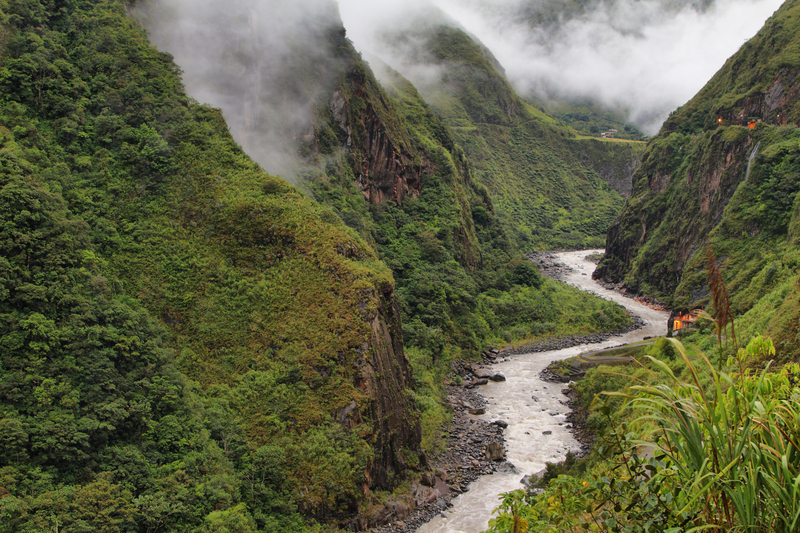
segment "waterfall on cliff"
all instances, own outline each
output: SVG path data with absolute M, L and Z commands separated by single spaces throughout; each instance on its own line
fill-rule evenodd
M 745 182 L 748 179 L 751 169 L 752 162 L 756 155 L 760 145 L 760 142 L 758 142 L 750 154 L 748 161 L 745 178 L 744 179 Z

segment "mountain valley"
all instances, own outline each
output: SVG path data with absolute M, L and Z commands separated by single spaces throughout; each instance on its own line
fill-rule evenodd
M 490 48 L 442 9 L 426 5 L 385 35 L 380 57 L 355 48 L 334 0 L 191 2 L 183 0 L 0 0 L 0 532 L 231 532 L 391 530 L 412 507 L 436 503 L 436 490 L 469 490 L 437 466 L 454 427 L 466 446 L 469 424 L 486 424 L 477 447 L 503 432 L 452 400 L 453 390 L 485 391 L 474 366 L 565 338 L 603 338 L 641 323 L 620 305 L 541 274 L 532 252 L 607 248 L 594 276 L 630 295 L 659 300 L 679 314 L 705 309 L 681 343 L 656 338 L 615 378 L 594 370 L 573 386 L 599 444 L 575 464 L 548 464 L 543 497 L 518 489 L 505 494 L 489 531 L 545 531 L 581 523 L 611 532 L 615 520 L 639 532 L 699 524 L 706 517 L 684 488 L 657 512 L 620 477 L 618 489 L 605 486 L 613 461 L 632 453 L 627 440 L 608 445 L 604 431 L 623 423 L 643 439 L 649 423 L 629 420 L 616 395 L 630 394 L 626 373 L 643 383 L 665 368 L 680 378 L 707 356 L 712 369 L 697 390 L 728 389 L 768 406 L 800 396 L 793 380 L 800 351 L 800 284 L 797 241 L 800 230 L 800 2 L 788 0 L 692 99 L 672 113 L 650 140 L 622 112 L 597 101 L 548 100 L 519 92 Z M 781 481 L 798 479 L 800 448 L 784 442 L 788 465 Z M 744 527 L 744 517 L 728 508 L 717 529 Z M 555 505 L 547 499 L 566 489 L 587 499 Z M 477 450 L 475 472 L 496 470 L 494 459 Z M 600 7 L 561 13 L 552 29 Z M 762 531 L 792 531 L 769 514 Z M 531 28 L 550 23 L 546 10 L 531 13 Z M 615 391 L 603 407 L 591 402 L 603 390 Z M 623 517 L 608 515 L 621 501 L 630 506 Z M 661 459 L 653 459 L 654 481 L 665 472 Z M 599 515 L 584 512 L 586 501 L 596 502 Z M 785 416 L 792 435 L 799 419 Z M 686 3 L 670 9 L 706 9 Z

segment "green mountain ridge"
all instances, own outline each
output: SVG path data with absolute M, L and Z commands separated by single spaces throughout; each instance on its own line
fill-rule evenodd
M 442 405 L 442 380 L 452 361 L 488 344 L 543 336 L 617 329 L 631 323 L 622 308 L 543 279 L 510 243 L 486 189 L 472 179 L 469 160 L 448 129 L 410 84 L 385 92 L 346 40 L 340 20 L 324 32 L 325 57 L 336 56 L 327 78 L 298 73 L 313 104 L 313 132 L 296 136 L 301 185 L 323 203 L 264 171 L 235 142 L 220 110 L 199 104 L 186 95 L 173 57 L 152 47 L 141 27 L 128 16 L 129 5 L 118 1 L 0 0 L 0 341 L 4 347 L 0 367 L 0 531 L 320 531 L 325 527 L 366 527 L 393 498 L 386 493 L 416 483 L 448 412 Z M 295 68 L 314 63 L 300 58 Z
M 609 181 L 625 192 L 641 149 L 639 144 L 610 143 L 578 138 L 574 131 L 518 97 L 496 66 L 496 62 L 489 52 L 465 32 L 450 25 L 421 23 L 412 30 L 401 31 L 392 37 L 392 45 L 403 51 L 411 50 L 412 63 L 440 68 L 440 80 L 432 84 L 429 80 L 421 89 L 426 100 L 452 131 L 455 140 L 463 149 L 470 162 L 474 179 L 487 187 L 506 230 L 518 246 L 524 249 L 559 248 L 585 248 L 601 245 L 607 228 L 622 204 L 621 195 L 609 186 Z
M 266 174 L 236 146 L 219 112 L 186 98 L 171 57 L 152 48 L 118 1 L 73 3 L 61 9 L 37 0 L 0 2 L 3 36 L 0 126 L 2 145 L 2 335 L 4 351 L 0 375 L 2 402 L 2 531 L 32 531 L 57 524 L 64 530 L 218 530 L 222 525 L 239 531 L 306 529 L 296 512 L 326 520 L 349 516 L 365 488 L 393 488 L 406 471 L 400 450 L 410 458 L 419 453 L 419 422 L 410 388 L 410 369 L 404 355 L 392 275 L 370 247 L 334 215 L 281 180 Z
M 704 270 L 708 251 L 717 257 L 726 279 L 732 312 L 741 316 L 743 332 L 771 334 L 787 359 L 799 355 L 798 323 L 797 230 L 800 216 L 798 150 L 800 111 L 800 42 L 797 37 L 800 26 L 800 4 L 788 0 L 752 39 L 745 44 L 692 100 L 672 114 L 659 135 L 649 142 L 641 167 L 636 173 L 633 193 L 615 225 L 609 231 L 606 256 L 596 275 L 662 299 L 677 309 L 708 305 L 710 297 Z

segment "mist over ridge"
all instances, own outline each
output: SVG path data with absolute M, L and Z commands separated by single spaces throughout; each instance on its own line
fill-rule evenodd
M 249 155 L 267 171 L 293 182 L 297 168 L 297 139 L 313 134 L 313 107 L 336 79 L 340 60 L 331 52 L 331 36 L 343 31 L 336 4 L 331 0 L 229 0 L 225 2 L 210 0 L 146 0 L 137 4 L 132 14 L 147 27 L 151 40 L 159 49 L 171 53 L 182 70 L 188 94 L 198 101 L 221 109 L 234 137 Z
M 656 133 L 667 115 L 694 95 L 741 45 L 754 34 L 781 4 L 782 0 L 718 0 L 714 1 L 602 0 L 580 4 L 563 0 L 416 0 L 410 1 L 390 0 L 379 5 L 363 0 L 339 0 L 342 17 L 349 36 L 360 51 L 374 54 L 419 86 L 436 82 L 437 70 L 403 53 L 396 40 L 386 37 L 404 29 L 416 32 L 421 24 L 448 24 L 460 27 L 480 39 L 503 66 L 508 79 L 520 95 L 545 101 L 595 102 L 619 112 L 650 135 Z
M 655 134 L 668 113 L 687 101 L 746 39 L 750 37 L 781 2 L 777 0 L 718 0 L 711 2 L 646 0 L 598 0 L 581 4 L 564 0 L 389 0 L 378 3 L 357 0 L 311 0 L 232 0 L 223 4 L 209 0 L 148 0 L 138 3 L 133 14 L 145 24 L 156 46 L 176 56 L 189 94 L 197 100 L 221 108 L 236 140 L 268 171 L 293 181 L 298 167 L 297 140 L 313 134 L 312 109 L 333 85 L 341 66 L 330 45 L 330 34 L 342 32 L 342 19 L 348 36 L 381 76 L 383 62 L 411 80 L 425 97 L 443 84 L 443 69 L 419 55 L 425 28 L 440 25 L 459 27 L 479 39 L 520 96 L 548 103 L 563 101 L 598 103 L 617 112 L 649 134 Z

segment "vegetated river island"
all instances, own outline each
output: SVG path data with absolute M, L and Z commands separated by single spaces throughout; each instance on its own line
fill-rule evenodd
M 618 303 L 645 322 L 643 327 L 599 344 L 584 344 L 561 350 L 516 355 L 509 360 L 493 365 L 493 369 L 504 374 L 508 380 L 497 383 L 491 382 L 480 391 L 487 398 L 486 413 L 478 417 L 489 421 L 501 419 L 509 423 L 505 431 L 507 461 L 517 467 L 518 473 L 499 473 L 483 476 L 470 485 L 470 490 L 454 499 L 452 508 L 444 516 L 438 516 L 418 529 L 418 533 L 477 533 L 486 530 L 493 511 L 499 504 L 498 496 L 502 493 L 521 488 L 522 477 L 544 469 L 546 462 L 558 462 L 564 459 L 568 451 L 577 451 L 580 446 L 566 426 L 565 419 L 569 409 L 564 405 L 566 398 L 561 392 L 563 385 L 543 381 L 538 374 L 553 361 L 573 357 L 589 350 L 598 350 L 638 341 L 646 337 L 664 336 L 667 332 L 668 311 L 656 310 L 614 291 L 606 289 L 590 277 L 596 266 L 585 257 L 603 250 L 576 251 L 556 253 L 557 259 L 572 269 L 564 276 L 564 281 L 580 289 Z

